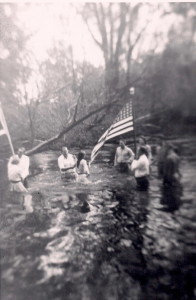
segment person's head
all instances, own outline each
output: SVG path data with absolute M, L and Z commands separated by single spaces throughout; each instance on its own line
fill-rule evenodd
M 147 158 L 148 156 L 148 152 L 146 148 L 144 147 L 140 147 L 138 155 L 140 157 L 142 155 L 146 155 Z
M 158 140 L 158 144 L 160 145 L 164 145 L 166 143 L 166 139 L 164 135 L 162 134 L 160 134 L 157 136 Z
M 67 158 L 69 151 L 68 153 L 68 148 L 66 147 L 62 147 L 62 153 L 65 158 Z
M 21 158 L 24 153 L 25 153 L 26 149 L 23 147 L 21 147 L 19 148 L 17 153 L 19 158 Z
M 11 160 L 11 164 L 16 165 L 20 164 L 19 163 L 19 159 L 18 155 L 14 155 Z
M 173 152 L 177 154 L 178 154 L 178 148 L 171 143 L 168 143 L 167 146 L 167 155 L 173 153 Z
M 80 163 L 81 160 L 85 158 L 85 151 L 81 151 L 78 153 L 77 162 L 77 167 L 79 167 Z
M 141 145 L 146 145 L 146 138 L 144 136 L 140 136 L 138 140 L 138 143 Z
M 119 141 L 119 145 L 123 150 L 125 147 L 125 141 L 121 139 Z

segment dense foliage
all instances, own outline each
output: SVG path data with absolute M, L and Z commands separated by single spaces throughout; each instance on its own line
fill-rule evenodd
M 82 146 L 95 143 L 102 132 L 111 124 L 113 119 L 123 104 L 129 98 L 129 86 L 135 86 L 136 90 L 134 97 L 137 117 L 149 113 L 164 112 L 153 122 L 168 126 L 168 119 L 171 123 L 171 132 L 173 127 L 174 115 L 183 123 L 187 120 L 195 120 L 196 103 L 195 99 L 196 91 L 195 79 L 196 75 L 196 55 L 195 51 L 196 35 L 196 3 L 172 3 L 167 5 L 141 4 L 131 5 L 130 3 L 100 4 L 79 4 L 74 8 L 86 25 L 94 42 L 100 50 L 104 59 L 104 66 L 96 66 L 91 64 L 86 57 L 83 61 L 77 59 L 74 54 L 77 51 L 69 41 L 61 41 L 52 43 L 45 59 L 38 60 L 35 53 L 27 47 L 29 41 L 37 34 L 22 27 L 19 16 L 21 8 L 25 12 L 31 9 L 31 5 L 0 4 L 1 32 L 1 49 L 0 62 L 1 66 L 0 81 L 1 100 L 11 135 L 14 141 L 28 140 L 31 147 L 40 140 L 45 140 L 64 130 L 67 126 L 104 104 L 119 99 L 119 105 L 112 106 L 90 117 L 64 136 L 64 141 L 73 146 Z M 161 20 L 170 17 L 172 21 L 165 35 L 168 39 L 163 39 L 161 28 L 151 28 L 151 34 L 154 42 L 151 47 L 144 47 L 150 18 L 156 13 Z M 58 18 L 67 18 L 62 11 Z M 145 9 L 147 16 L 144 20 L 142 13 Z

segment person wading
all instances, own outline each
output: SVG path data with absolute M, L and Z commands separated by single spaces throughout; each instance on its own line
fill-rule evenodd
M 26 188 L 25 188 L 23 184 L 23 180 L 22 171 L 20 167 L 20 161 L 17 155 L 15 155 L 10 158 L 10 159 L 7 166 L 8 170 L 9 189 L 10 193 L 11 191 L 12 196 L 14 199 L 16 198 L 20 200 L 21 204 L 23 204 L 24 200 L 24 194 L 27 194 L 28 192 Z
M 144 191 L 148 190 L 149 184 L 149 168 L 150 164 L 149 162 L 147 149 L 144 147 L 140 147 L 140 149 L 138 155 L 138 159 L 133 161 L 132 165 L 131 166 L 131 170 L 134 171 L 135 178 L 137 183 L 137 189 L 140 190 Z
M 137 157 L 140 157 L 138 156 L 140 148 L 142 147 L 146 148 L 148 155 L 148 159 L 151 164 L 152 160 L 152 155 L 151 146 L 148 144 L 147 143 L 146 138 L 144 136 L 140 136 L 138 140 L 137 153 Z
M 176 148 L 171 144 L 167 144 L 167 149 L 166 156 L 163 168 L 162 178 L 163 182 L 162 189 L 162 193 L 161 204 L 166 205 L 168 209 L 172 211 L 178 208 L 181 203 L 181 198 L 183 190 L 181 182 L 180 163 L 180 158 L 176 152 Z
M 62 181 L 63 180 L 67 181 L 72 180 L 77 180 L 78 174 L 77 176 L 76 168 L 76 164 L 77 160 L 75 156 L 75 155 L 70 154 L 67 147 L 62 147 L 62 153 L 58 158 L 58 164 L 61 174 Z
M 115 156 L 114 165 L 120 172 L 124 172 L 127 173 L 131 164 L 134 159 L 135 156 L 133 152 L 130 148 L 126 146 L 124 141 L 122 140 L 120 140 L 119 143 L 119 147 L 117 147 Z
M 80 151 L 78 154 L 77 161 L 77 169 L 78 177 L 78 181 L 83 182 L 88 182 L 88 179 L 87 178 L 90 174 L 89 168 L 86 160 L 85 159 L 85 153 L 84 151 Z

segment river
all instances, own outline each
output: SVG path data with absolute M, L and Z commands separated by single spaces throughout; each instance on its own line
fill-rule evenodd
M 106 153 L 102 153 L 98 161 L 91 166 L 91 183 L 86 184 L 78 183 L 63 184 L 57 167 L 57 161 L 58 153 L 50 151 L 34 155 L 31 159 L 31 167 L 33 175 L 29 179 L 29 191 L 32 196 L 27 197 L 25 209 L 16 200 L 8 197 L 5 172 L 1 171 L 2 180 L 0 213 L 1 217 L 1 300 L 8 300 L 103 300 L 171 300 L 192 300 L 196 295 L 195 269 L 196 247 L 195 231 L 196 227 L 196 190 L 194 178 L 195 174 L 196 160 L 184 156 L 182 162 L 182 168 L 184 192 L 181 205 L 175 212 L 168 212 L 161 210 L 160 200 L 161 196 L 160 182 L 157 178 L 157 167 L 153 165 L 149 192 L 136 192 L 134 188 L 135 184 L 132 176 L 118 174 L 110 164 Z M 1 170 L 3 170 L 3 161 L 1 161 Z

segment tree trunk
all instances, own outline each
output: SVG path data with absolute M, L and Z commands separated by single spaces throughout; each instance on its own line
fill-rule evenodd
M 42 142 L 33 148 L 27 151 L 26 153 L 27 155 L 31 155 L 33 154 L 44 150 L 46 146 L 48 146 L 53 143 L 59 139 L 74 128 L 93 115 L 98 113 L 103 110 L 106 109 L 111 106 L 117 104 L 115 103 L 119 102 L 119 98 L 111 103 L 108 103 L 89 113 L 80 119 L 76 121 L 73 121 L 68 127 L 64 128 L 61 132 L 47 140 L 43 142 Z

